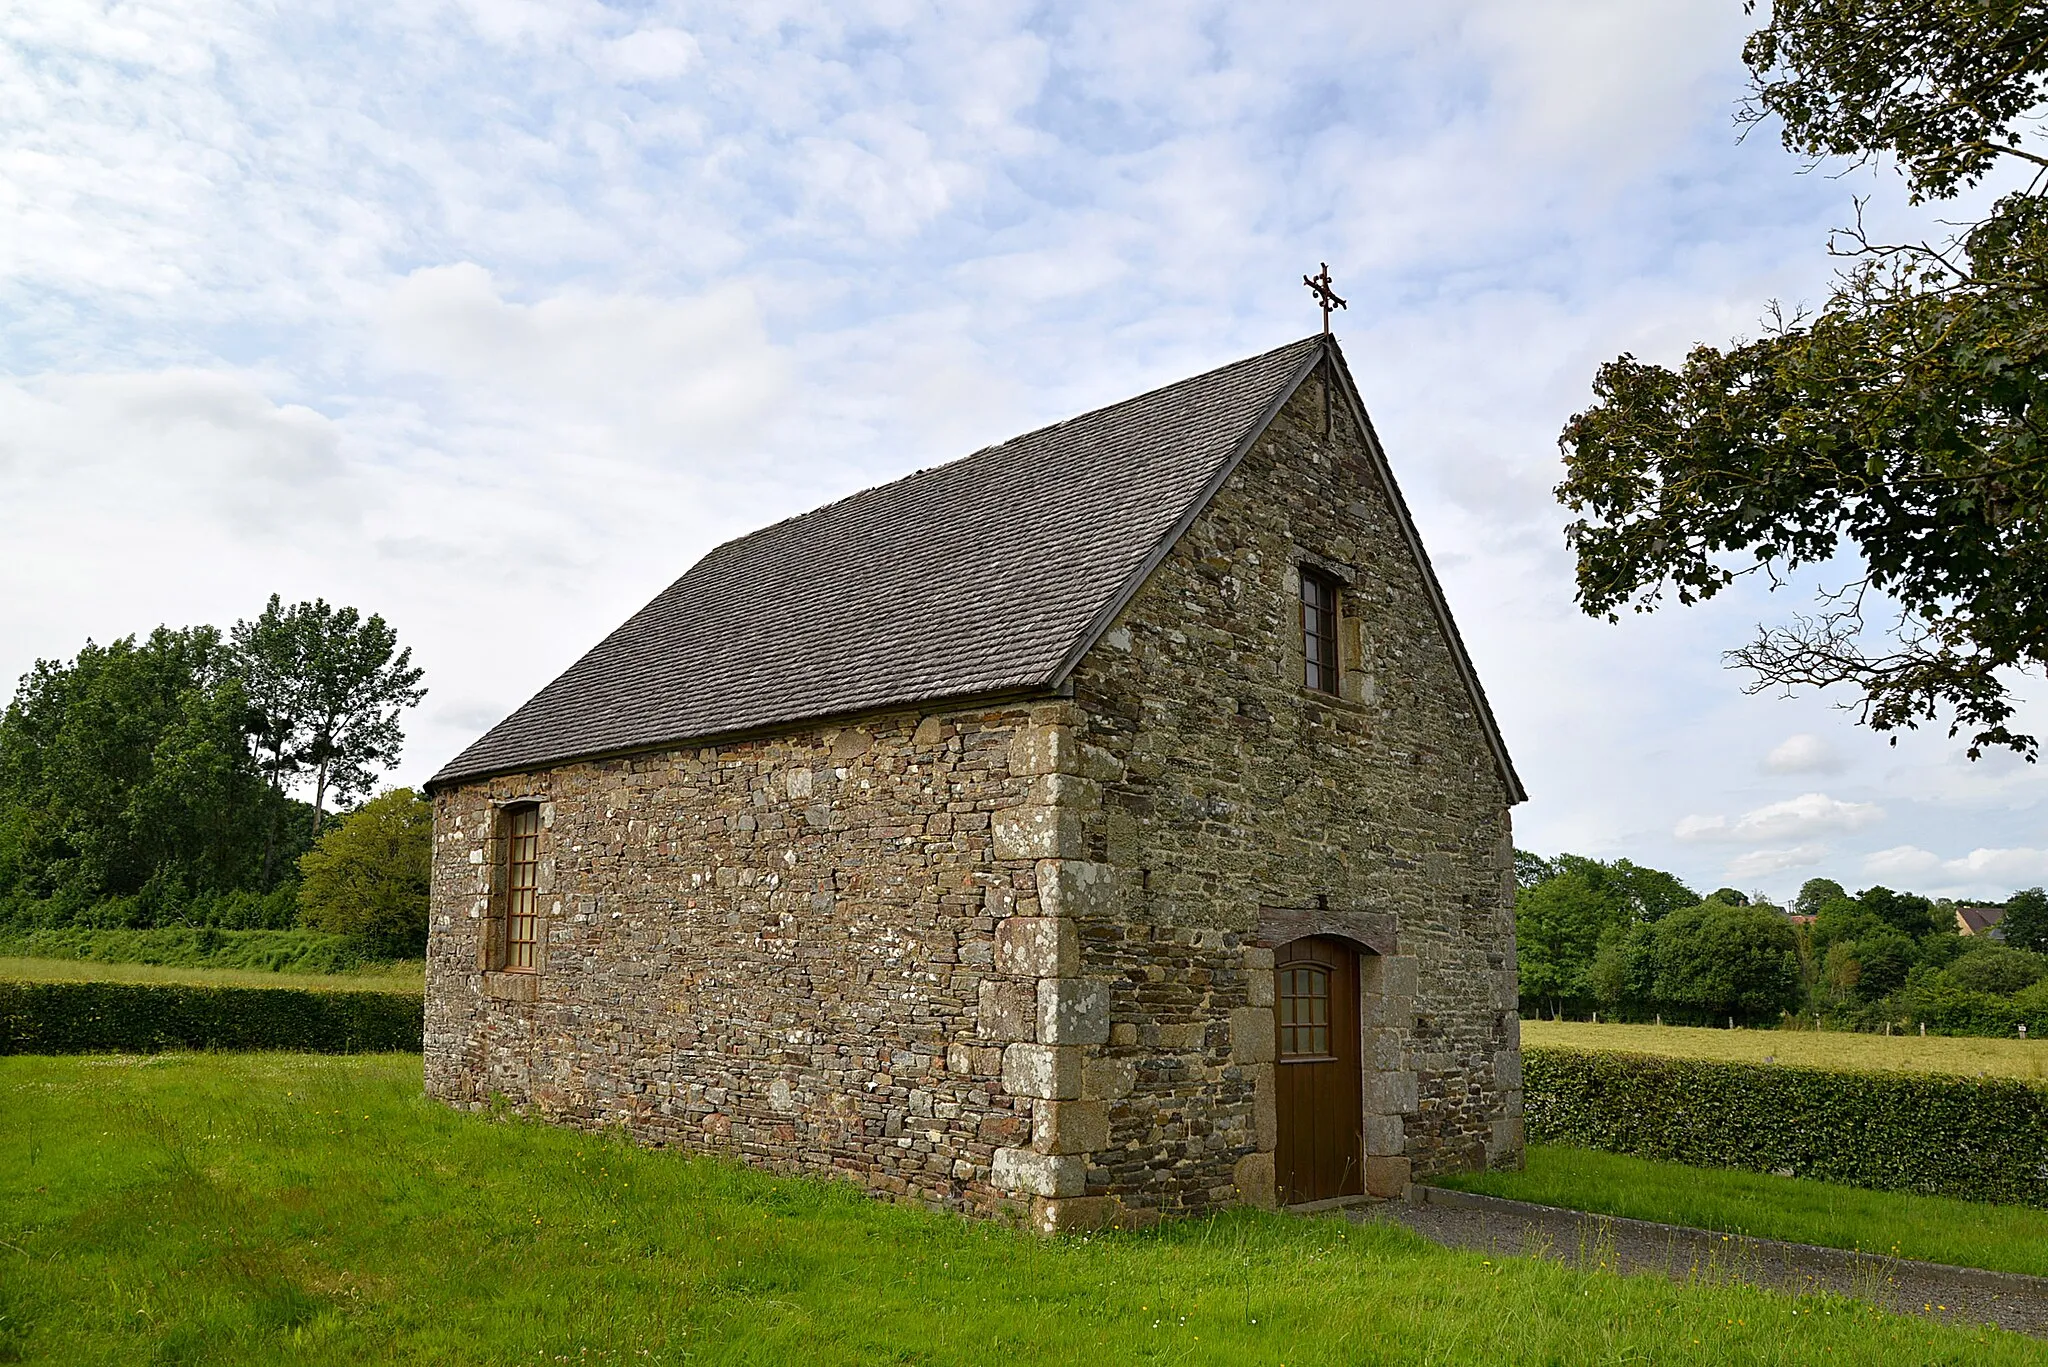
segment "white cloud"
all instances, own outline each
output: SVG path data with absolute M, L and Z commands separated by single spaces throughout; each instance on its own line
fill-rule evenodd
M 1954 896 L 1975 895 L 2002 897 L 2017 887 L 2048 882 L 2048 848 L 1978 848 L 1959 858 L 1946 858 L 1914 845 L 1902 845 L 1868 854 L 1861 863 L 1865 876 L 1878 882 L 1898 885 L 1925 893 Z
M 1728 8 L 1641 4 L 1635 0 L 1534 0 L 1517 4 L 1465 5 L 1464 28 L 1495 55 L 1495 81 L 1518 116 L 1514 121 L 1516 142 L 1551 154 L 1577 147 L 1587 159 L 1612 158 L 1609 170 L 1634 171 L 1692 130 L 1701 98 L 1714 88 L 1727 51 L 1741 40 L 1744 22 Z
M 615 457 L 620 437 L 659 449 L 691 448 L 708 457 L 731 458 L 784 395 L 788 381 L 786 356 L 768 340 L 754 292 L 735 282 L 694 298 L 667 300 L 645 294 L 603 295 L 568 290 L 524 304 L 507 298 L 488 271 L 472 262 L 415 270 L 391 291 L 379 313 L 387 352 L 402 368 L 456 382 L 475 406 L 500 416 L 543 411 L 563 425 L 565 440 Z
M 1929 851 L 1910 845 L 1902 845 L 1869 854 L 1863 859 L 1863 869 L 1866 875 L 1874 878 L 1916 883 L 1940 873 L 1944 862 L 1941 857 Z
M 1767 771 L 1780 774 L 1829 773 L 1839 772 L 1843 766 L 1841 758 L 1826 741 L 1810 733 L 1797 733 L 1788 737 L 1772 749 L 1765 758 L 1764 767 Z
M 1815 844 L 1803 844 L 1792 848 L 1753 851 L 1734 857 L 1725 867 L 1725 877 L 1736 880 L 1762 879 L 1791 869 L 1811 867 L 1822 862 L 1830 852 L 1826 846 Z
M 602 44 L 599 49 L 601 67 L 622 80 L 656 82 L 673 80 L 687 73 L 701 58 L 701 50 L 694 36 L 680 29 L 658 27 L 641 30 Z
M 1678 822 L 1672 833 L 1681 840 L 1748 843 L 1858 830 L 1883 819 L 1884 811 L 1878 804 L 1845 802 L 1820 793 L 1811 793 L 1758 807 L 1732 820 L 1722 815 L 1689 815 Z
M 302 535 L 308 523 L 352 522 L 361 504 L 343 480 L 339 430 L 329 417 L 301 404 L 275 402 L 255 375 L 222 370 L 171 369 L 154 372 L 60 375 L 0 382 L 0 475 L 10 496 L 0 502 L 0 527 L 11 546 L 34 544 L 57 522 L 65 539 L 100 555 L 111 547 L 133 551 L 137 543 L 117 529 L 129 520 L 153 523 L 189 546 L 193 520 L 219 532 L 263 541 Z

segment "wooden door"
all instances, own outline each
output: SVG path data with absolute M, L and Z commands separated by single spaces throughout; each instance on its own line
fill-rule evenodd
M 1277 1145 L 1275 1159 L 1278 1196 L 1281 1204 L 1295 1204 L 1363 1194 L 1362 1074 L 1357 955 L 1348 945 L 1323 937 L 1306 937 L 1282 946 L 1275 955 Z

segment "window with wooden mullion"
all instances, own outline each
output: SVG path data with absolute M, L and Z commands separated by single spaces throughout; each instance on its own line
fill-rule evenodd
M 1300 573 L 1301 621 L 1305 667 L 1304 684 L 1311 689 L 1331 694 L 1337 694 L 1339 673 L 1337 633 L 1337 584 L 1332 578 L 1304 569 Z
M 505 967 L 508 971 L 534 971 L 537 967 L 538 914 L 537 875 L 538 871 L 539 813 L 537 806 L 516 808 L 508 814 L 508 859 Z
M 1280 1040 L 1279 1053 L 1282 1060 L 1331 1058 L 1330 1023 L 1330 975 L 1326 969 L 1314 966 L 1288 966 L 1278 971 Z

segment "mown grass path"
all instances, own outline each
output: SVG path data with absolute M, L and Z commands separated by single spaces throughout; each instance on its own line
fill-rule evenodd
M 994 1225 L 878 1204 L 835 1184 L 787 1180 L 539 1125 L 454 1113 L 420 1098 L 418 1057 L 171 1056 L 0 1059 L 0 1360 L 70 1363 L 857 1363 L 1662 1364 L 1719 1363 L 1998 1364 L 2040 1361 L 2036 1342 L 1884 1315 L 1850 1301 L 1698 1286 L 1439 1250 L 1401 1229 L 1243 1213 L 1143 1233 L 1047 1241 Z

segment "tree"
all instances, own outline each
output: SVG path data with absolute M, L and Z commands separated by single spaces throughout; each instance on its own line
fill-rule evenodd
M 1642 922 L 1608 934 L 1600 944 L 1586 978 L 1594 996 L 1610 1011 L 1648 1010 L 1656 1005 L 1657 923 Z
M 1908 973 L 1919 958 L 1914 941 L 1890 924 L 1880 924 L 1860 935 L 1852 944 L 1861 970 L 1857 993 L 1867 1000 L 1878 1000 L 1888 995 L 1904 983 Z
M 1791 909 L 1794 914 L 1806 916 L 1816 916 L 1823 906 L 1833 902 L 1849 900 L 1848 894 L 1842 885 L 1832 880 L 1816 878 L 1807 880 L 1802 886 L 1795 898 Z
M 1823 953 L 1832 945 L 1851 941 L 1883 923 L 1854 899 L 1845 897 L 1824 903 L 1818 911 L 1811 931 L 1814 948 Z
M 159 627 L 143 642 L 129 636 L 104 647 L 88 641 L 71 661 L 40 660 L 24 678 L 0 722 L 0 899 L 56 904 L 58 919 L 69 919 L 98 902 L 147 896 L 146 920 L 174 914 L 187 894 L 244 888 L 254 876 L 257 848 L 251 837 L 274 813 L 240 727 L 246 703 L 217 629 Z
M 1919 937 L 1917 948 L 1918 961 L 1937 969 L 1945 967 L 1980 942 L 1964 937 L 1957 932 L 1951 911 L 1948 923 Z
M 1933 903 L 1927 898 L 1916 894 L 1896 892 L 1880 885 L 1865 890 L 1857 894 L 1857 904 L 1875 918 L 1906 936 L 1916 938 L 1941 928 L 1942 924 L 1935 914 Z M 1952 916 L 1947 923 L 1953 929 Z
M 1851 1001 L 1857 994 L 1863 969 L 1857 956 L 1855 941 L 1836 941 L 1828 947 L 1823 962 L 1821 981 L 1836 1002 Z
M 430 889 L 432 830 L 432 806 L 409 789 L 399 788 L 372 799 L 344 816 L 299 858 L 301 919 L 309 928 L 366 938 L 394 957 L 419 957 L 425 950 Z
M 1519 890 L 1515 906 L 1520 992 L 1525 1002 L 1548 1002 L 1555 1014 L 1569 1001 L 1577 1001 L 1588 994 L 1585 975 L 1603 935 L 1611 926 L 1624 923 L 1626 913 L 1617 899 L 1580 869 L 1554 875 L 1533 887 Z
M 1671 910 L 1698 903 L 1699 896 L 1672 874 L 1638 865 L 1625 858 L 1609 862 L 1565 852 L 1547 862 L 1548 877 L 1574 876 L 1610 903 L 1623 921 L 1655 920 Z
M 1630 903 L 1634 914 L 1639 920 L 1656 921 L 1672 911 L 1695 904 L 1700 900 L 1697 894 L 1674 875 L 1634 864 L 1626 859 L 1619 859 L 1609 866 L 1610 876 Z
M 1676 907 L 1697 903 L 1698 896 L 1672 875 L 1621 859 L 1609 863 L 1566 852 L 1549 861 L 1526 857 L 1549 872 L 1540 881 L 1518 890 L 1516 912 L 1519 975 L 1523 1000 L 1533 1003 L 1548 1002 L 1554 1012 L 1570 1004 L 1598 999 L 1599 993 L 1589 975 L 1605 939 L 1635 924 L 1654 921 Z
M 1576 517 L 1565 533 L 1577 559 L 1578 602 L 1590 616 L 1704 601 L 1751 572 L 1780 584 L 1790 572 L 1843 557 L 1861 564 L 1788 625 L 1766 629 L 1728 658 L 1751 673 L 1749 688 L 1844 687 L 1863 724 L 1888 732 L 1947 716 L 1951 736 L 1968 731 L 1970 757 L 2000 745 L 2034 757 L 2036 737 L 2015 727 L 2011 675 L 2048 666 L 2048 210 L 2048 158 L 2025 144 L 2048 83 L 2048 7 L 2016 0 L 1887 0 L 1853 5 L 1827 0 L 1773 0 L 1768 24 L 1749 38 L 1743 54 L 1753 76 L 1747 120 L 1781 119 L 1784 145 L 1811 158 L 1893 159 L 1915 201 L 1951 199 L 2001 166 L 2021 166 L 2034 178 L 1946 243 L 1880 243 L 1851 228 L 1830 245 L 1846 264 L 1827 302 L 1812 318 L 1774 315 L 1760 340 L 1695 348 L 1676 371 L 1625 355 L 1599 368 L 1592 407 L 1570 419 L 1560 439 L 1568 471 L 1556 494 Z
M 2010 995 L 2031 986 L 2048 974 L 2048 962 L 2032 951 L 1986 942 L 1958 957 L 1945 971 L 1946 980 L 1958 988 L 2001 995 Z
M 331 792 L 347 797 L 368 790 L 373 768 L 395 761 L 402 738 L 396 718 L 423 695 L 419 673 L 382 619 L 314 601 L 285 609 L 274 594 L 261 618 L 236 625 L 231 645 L 214 626 L 158 630 L 101 646 L 89 640 L 72 661 L 38 660 L 0 718 L 0 918 L 30 917 L 48 923 L 155 924 L 218 914 L 223 896 L 269 890 L 280 861 L 287 869 L 319 830 L 322 806 Z M 314 779 L 310 807 L 287 796 L 294 778 L 309 771 Z M 289 819 L 291 835 L 280 843 L 278 826 Z
M 1655 994 L 1659 1000 L 1714 1016 L 1731 1015 L 1753 1020 L 1774 1017 L 1798 1004 L 1801 991 L 1791 924 L 1773 908 L 1711 901 L 1667 915 L 1655 928 Z
M 249 729 L 263 755 L 265 773 L 278 793 L 304 773 L 313 775 L 312 832 L 318 832 L 330 789 L 342 800 L 371 788 L 377 771 L 397 763 L 404 740 L 398 717 L 426 695 L 419 684 L 423 671 L 411 665 L 409 649 L 398 649 L 395 632 L 375 613 L 364 620 L 354 607 L 332 608 L 322 598 L 285 607 L 274 593 L 256 620 L 237 622 L 232 637 L 250 704 Z
M 2005 903 L 2006 910 L 1997 927 L 2007 945 L 2040 953 L 2048 953 L 2048 893 L 2038 887 L 2015 892 Z

